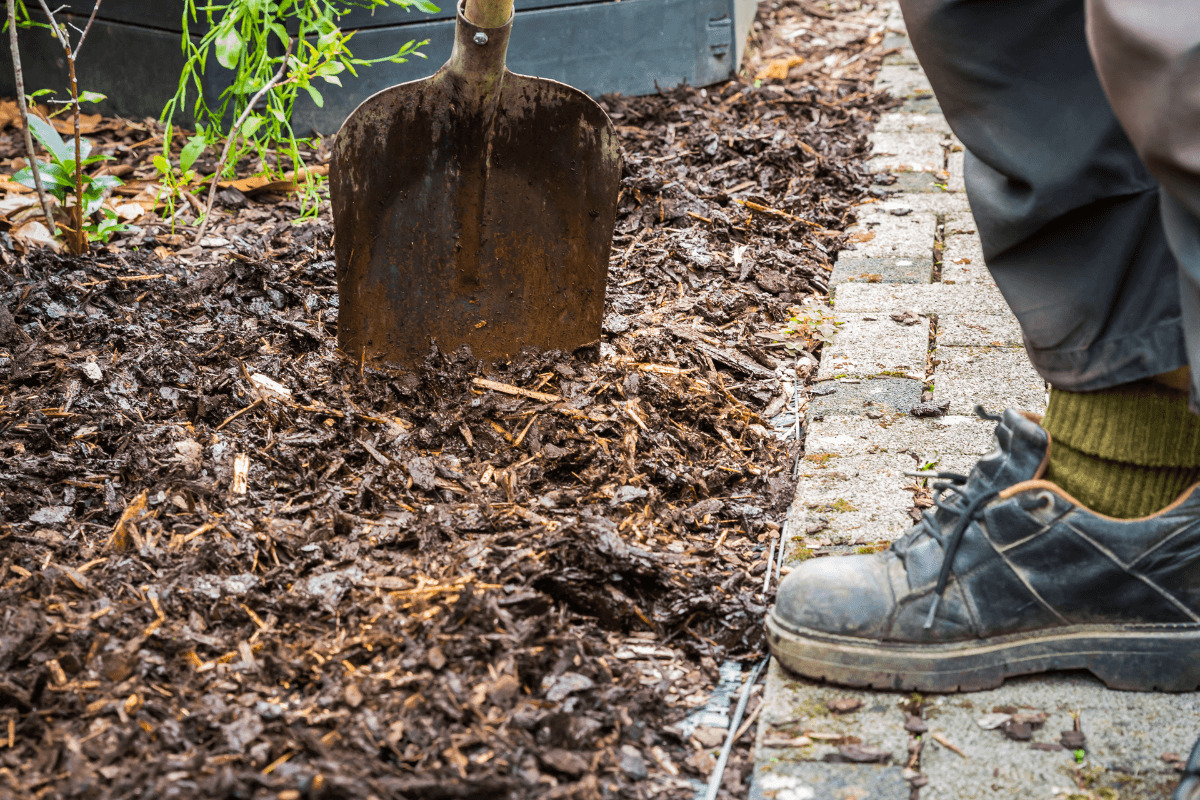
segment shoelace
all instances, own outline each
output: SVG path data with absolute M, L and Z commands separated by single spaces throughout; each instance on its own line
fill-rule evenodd
M 923 626 L 927 630 L 931 628 L 948 582 L 954 559 L 965 532 L 984 506 L 1000 493 L 997 489 L 969 496 L 964 487 L 969 477 L 958 473 L 938 471 L 919 472 L 905 472 L 908 476 L 937 479 L 941 482 L 931 484 L 934 490 L 933 501 L 937 508 L 957 515 L 957 521 L 943 542 L 944 555 L 935 589 L 935 595 Z M 933 513 L 926 511 L 923 515 L 923 523 L 934 538 L 940 540 L 935 531 L 940 527 Z M 983 419 L 998 422 L 1003 417 L 987 413 L 981 406 L 975 405 L 975 413 Z M 946 492 L 952 492 L 954 497 L 946 501 L 942 500 Z

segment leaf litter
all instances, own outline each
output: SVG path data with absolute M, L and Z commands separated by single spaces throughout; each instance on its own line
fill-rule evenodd
M 824 292 L 829 268 L 868 189 L 866 132 L 887 101 L 869 88 L 884 52 L 865 10 L 832 2 L 832 20 L 782 1 L 761 9 L 746 77 L 720 86 L 604 100 L 624 138 L 625 168 L 603 340 L 575 353 L 529 353 L 495 366 L 434 348 L 417 373 L 366 368 L 340 356 L 328 218 L 293 226 L 294 197 L 227 192 L 228 206 L 199 247 L 143 216 L 141 230 L 86 258 L 0 250 L 0 751 L 0 793 L 39 798 L 692 797 L 712 769 L 719 735 L 700 742 L 678 724 L 706 703 L 724 662 L 762 658 L 762 619 L 771 598 L 763 579 L 792 492 L 799 399 L 821 340 L 789 323 Z M 96 142 L 130 181 L 148 180 L 153 124 L 97 123 Z M 750 766 L 745 736 L 725 773 L 722 797 L 742 796 Z M 0 133 L 0 164 L 21 158 L 16 131 Z

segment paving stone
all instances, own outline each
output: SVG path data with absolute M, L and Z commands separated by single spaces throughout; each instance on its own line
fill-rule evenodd
M 969 213 L 948 213 L 943 222 L 944 238 L 942 280 L 948 283 L 995 283 L 987 268 L 973 216 Z
M 991 346 L 1002 347 L 1024 346 L 1019 324 L 1013 314 L 965 314 L 939 316 L 937 323 L 937 342 L 939 347 L 980 347 Z
M 933 97 L 932 89 L 926 76 L 918 65 L 894 65 L 881 67 L 876 83 L 876 87 L 881 90 L 887 91 L 897 98 L 908 100 L 919 100 Z
M 906 208 L 914 211 L 949 217 L 969 216 L 970 212 L 969 205 L 965 194 L 960 192 L 950 192 L 934 188 L 930 190 L 899 191 L 896 185 L 882 188 L 889 190 L 889 194 L 879 202 L 885 207 L 901 209 Z M 898 173 L 897 177 L 910 177 L 918 173 Z
M 914 482 L 903 473 L 915 469 L 916 459 L 905 453 L 843 454 L 809 453 L 800 462 L 797 490 L 798 514 L 792 518 L 800 521 L 795 530 L 802 532 L 818 529 L 809 539 L 789 541 L 784 564 L 797 558 L 796 548 L 805 542 L 839 545 L 864 544 L 895 540 L 913 524 L 907 513 L 913 504 L 913 495 L 904 488 Z
M 807 455 L 834 454 L 841 458 L 884 453 L 902 453 L 910 459 L 911 469 L 927 462 L 934 462 L 938 468 L 963 473 L 994 446 L 995 423 L 969 414 L 927 419 L 914 418 L 908 415 L 887 415 L 878 421 L 858 416 L 839 416 L 811 422 L 807 430 L 806 451 Z
M 900 705 L 911 697 L 908 693 L 863 691 L 843 688 L 805 679 L 788 672 L 773 660 L 767 670 L 764 705 L 760 718 L 760 738 L 768 743 L 812 733 L 858 737 L 863 744 L 890 752 L 893 763 L 906 760 L 909 735 L 903 728 L 905 717 Z M 813 743 L 803 748 L 774 748 L 807 760 L 818 760 L 837 754 L 838 741 L 828 738 L 811 737 Z M 827 703 L 845 698 L 858 699 L 864 703 L 856 712 L 843 714 L 830 713 Z M 793 751 L 803 749 L 802 755 Z
M 965 191 L 964 174 L 964 167 L 965 151 L 958 151 L 949 153 L 947 160 L 947 167 L 949 174 L 949 180 L 946 188 L 952 191 Z
M 884 314 L 838 314 L 835 323 L 838 328 L 832 345 L 827 345 L 821 357 L 817 376 L 817 380 L 827 380 L 835 377 L 868 378 L 879 375 L 923 380 L 926 373 L 929 330 L 929 319 L 922 319 L 913 325 L 905 325 Z
M 844 251 L 849 258 L 910 258 L 914 260 L 925 258 L 932 259 L 933 246 L 936 238 L 938 221 L 936 215 L 916 211 L 903 215 L 897 215 L 876 204 L 857 207 L 858 222 L 847 231 L 853 236 L 870 237 L 865 241 L 854 241 L 853 250 Z
M 821 762 L 772 760 L 756 763 L 753 783 L 748 796 L 752 800 L 812 800 L 816 798 L 853 798 L 857 800 L 904 800 L 910 796 L 902 775 L 902 767 L 867 764 L 825 763 Z
M 881 115 L 877 122 L 874 129 L 876 133 L 917 132 L 938 133 L 948 137 L 951 132 L 949 127 L 942 115 L 932 115 L 892 112 L 888 112 Z
M 1100 777 L 1101 786 L 1110 781 L 1120 798 L 1167 798 L 1179 779 L 1161 758 L 1163 752 L 1188 753 L 1196 736 L 1196 720 L 1200 718 L 1200 694 L 1127 693 L 1110 691 L 1088 675 L 1048 675 L 1011 680 L 996 690 L 933 698 L 926 710 L 930 730 L 939 733 L 970 756 L 966 759 L 928 740 L 921 755 L 921 770 L 930 780 L 921 791 L 922 798 L 973 800 L 987 798 L 1049 798 L 1077 793 L 1075 760 L 1071 750 L 1043 751 L 1033 749 L 1030 742 L 1009 741 L 999 730 L 983 730 L 975 721 L 994 708 L 1011 707 L 1050 714 L 1042 728 L 1033 732 L 1032 742 L 1057 744 L 1062 731 L 1073 729 L 1073 714 L 1079 714 L 1081 728 L 1087 739 L 1087 760 L 1084 770 L 1096 778 L 1096 769 L 1110 770 L 1115 774 Z M 1075 796 L 1104 797 L 1091 794 Z
M 856 258 L 839 256 L 829 280 L 829 286 L 833 287 L 844 282 L 887 283 L 920 283 L 927 284 L 931 282 L 933 270 L 932 255 L 926 258 L 916 257 L 884 258 Z
M 919 314 L 994 314 L 1009 313 L 1009 309 L 998 289 L 989 284 L 922 285 L 846 283 L 837 287 L 834 297 L 834 305 L 839 313 L 865 313 L 913 310 Z
M 870 137 L 872 144 L 872 156 L 866 165 L 867 169 L 874 172 L 939 172 L 945 167 L 945 153 L 942 143 L 945 135 L 937 132 L 919 131 L 876 131 Z
M 907 35 L 907 30 L 901 8 L 898 3 L 889 7 L 885 23 L 885 30 L 890 33 L 895 33 Z
M 915 52 L 912 48 L 907 36 L 890 32 L 884 39 L 883 44 L 884 49 L 895 49 L 885 57 L 882 63 L 886 65 L 914 65 L 919 63 Z
M 931 94 L 927 95 L 919 95 L 908 98 L 906 98 L 898 110 L 905 113 L 924 114 L 940 114 L 941 110 L 936 98 Z
M 889 184 L 875 184 L 875 188 L 881 191 L 890 192 L 919 193 L 932 193 L 944 191 L 945 183 L 945 178 L 931 173 L 915 172 L 902 173 L 891 173 L 894 180 Z M 948 173 L 940 173 L 944 175 Z
M 1034 370 L 1023 348 L 1015 347 L 957 347 L 939 346 L 936 355 L 938 363 L 934 371 L 934 398 L 936 402 L 950 401 L 950 414 L 969 414 L 977 403 L 993 413 L 1009 407 L 1041 413 L 1045 408 L 1045 382 Z
M 920 402 L 923 389 L 923 380 L 886 377 L 866 380 L 830 380 L 815 384 L 810 397 L 807 414 L 809 421 L 837 415 L 865 415 L 868 411 L 896 412 L 905 413 Z
M 908 789 L 902 776 L 901 768 L 907 756 L 908 734 L 903 730 L 904 716 L 899 706 L 908 696 L 904 694 L 845 690 L 792 676 L 773 661 L 767 671 L 763 708 L 758 727 L 755 774 L 749 797 L 753 800 L 823 800 L 837 798 L 860 800 L 902 800 L 908 797 Z M 890 764 L 858 764 L 827 762 L 822 759 L 838 757 L 837 740 L 814 740 L 805 747 L 763 747 L 762 742 L 782 744 L 805 733 L 851 736 L 865 744 L 891 753 Z M 844 698 L 858 698 L 864 705 L 853 713 L 838 715 L 830 714 L 826 702 Z

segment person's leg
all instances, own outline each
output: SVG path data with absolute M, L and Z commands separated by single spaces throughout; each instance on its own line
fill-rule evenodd
M 1192 690 L 1200 683 L 1200 487 L 1192 486 L 1167 507 L 1166 495 L 1181 490 L 1200 467 L 1200 418 L 1186 412 L 1186 397 L 1162 384 L 1188 364 L 1180 299 L 1180 278 L 1160 217 L 1177 212 L 1171 200 L 1161 209 L 1159 188 L 1118 125 L 1090 61 L 1084 34 L 1084 0 L 901 0 L 913 43 L 949 120 L 968 150 L 967 186 L 988 266 L 1020 321 L 1032 362 L 1055 386 L 1046 420 L 1009 410 L 997 420 L 997 446 L 967 476 L 939 475 L 935 508 L 884 553 L 804 561 L 783 581 L 767 623 L 770 648 L 785 666 L 804 675 L 857 685 L 939 691 L 993 687 L 1006 677 L 1054 669 L 1088 669 L 1114 688 Z M 1064 483 L 1094 492 L 1097 510 L 1063 490 Z
M 1139 517 L 1164 507 L 1200 477 L 1200 448 L 1159 453 L 1147 447 L 1156 441 L 1200 438 L 1200 420 L 1189 419 L 1178 398 L 1140 381 L 1187 365 L 1176 265 L 1161 223 L 1159 188 L 1122 129 L 1101 87 L 1086 41 L 1084 0 L 1027 0 L 996 3 L 989 0 L 901 0 L 912 41 L 949 123 L 965 145 L 967 189 L 989 268 L 1018 319 L 1032 363 L 1052 387 L 1050 408 L 1044 423 L 1056 443 L 1046 477 L 1096 511 L 1119 517 Z M 1142 407 L 1158 409 L 1156 414 L 1137 414 Z
M 1188 362 L 1198 367 L 1191 371 L 1192 409 L 1200 414 L 1200 10 L 1194 0 L 1088 0 L 1088 34 L 1098 72 L 1114 111 L 1146 166 L 1162 185 L 1163 221 L 1169 243 L 1180 266 L 1180 293 Z
M 1085 36 L 1084 0 L 901 0 L 909 35 L 950 126 L 966 147 L 966 188 L 983 246 L 987 266 L 1019 321 L 1032 363 L 1053 387 L 1078 392 L 1106 388 L 1174 370 L 1186 364 L 1178 294 L 1174 289 L 1177 270 L 1160 223 L 1158 183 L 1141 163 L 1107 101 L 1091 59 Z

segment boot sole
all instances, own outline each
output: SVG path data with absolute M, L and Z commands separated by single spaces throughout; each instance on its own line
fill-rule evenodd
M 1056 631 L 1035 632 L 954 643 L 910 644 L 875 642 L 792 627 L 780 621 L 772 611 L 767 620 L 768 644 L 774 656 L 788 669 L 804 677 L 855 687 L 940 693 L 989 689 L 1000 686 L 1006 678 L 1052 671 L 1087 670 L 1112 690 L 1182 692 L 1200 689 L 1200 625 L 1078 626 Z

